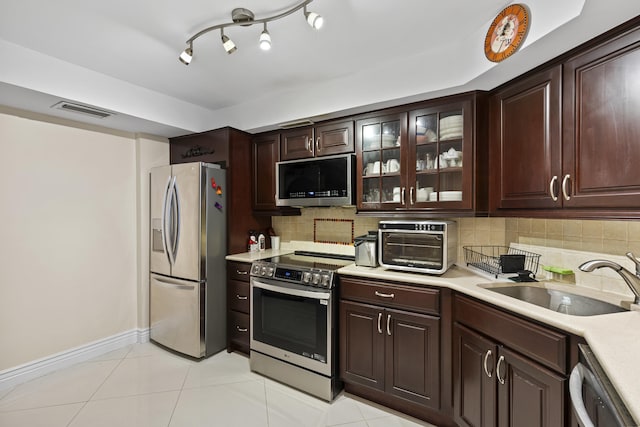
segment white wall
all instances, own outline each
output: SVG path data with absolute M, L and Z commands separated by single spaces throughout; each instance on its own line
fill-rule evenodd
M 140 268 L 144 250 L 141 211 L 145 189 L 140 186 L 139 175 L 146 173 L 137 169 L 158 161 L 158 142 L 84 126 L 77 127 L 20 117 L 0 111 L 0 347 L 0 371 L 146 325 L 139 318 L 138 298 L 142 288 Z M 168 144 L 162 144 L 164 151 L 168 163 Z M 152 159 L 141 158 L 151 154 Z
M 137 324 L 139 329 L 149 328 L 149 251 L 150 241 L 149 232 L 150 228 L 149 223 L 150 214 L 149 209 L 150 197 L 149 193 L 150 185 L 149 171 L 153 166 L 169 165 L 169 148 L 168 141 L 160 141 L 145 137 L 138 137 L 136 141 L 137 153 L 136 157 L 137 161 L 138 180 L 137 184 L 138 198 L 139 244 L 138 257 L 138 301 Z

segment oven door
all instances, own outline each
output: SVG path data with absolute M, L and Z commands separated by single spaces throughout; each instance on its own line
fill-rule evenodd
M 251 278 L 251 336 L 250 349 L 327 376 L 332 376 L 332 362 L 333 304 L 331 291 L 300 286 L 272 280 Z

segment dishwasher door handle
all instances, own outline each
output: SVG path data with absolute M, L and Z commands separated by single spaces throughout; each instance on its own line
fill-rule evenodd
M 585 374 L 591 374 L 580 362 L 574 366 L 571 372 L 569 380 L 569 388 L 571 401 L 573 408 L 574 408 L 578 423 L 582 427 L 595 427 L 587 412 L 584 402 L 582 393 L 583 383 L 585 378 Z

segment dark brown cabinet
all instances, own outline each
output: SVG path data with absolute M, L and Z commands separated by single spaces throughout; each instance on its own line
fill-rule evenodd
M 232 261 L 227 261 L 227 352 L 236 351 L 249 355 L 250 335 L 250 272 L 251 264 Z
M 357 204 L 360 211 L 375 210 L 391 211 L 412 210 L 423 213 L 433 211 L 441 214 L 448 211 L 458 213 L 486 214 L 487 177 L 486 164 L 488 157 L 486 143 L 486 95 L 482 93 L 470 93 L 426 102 L 413 107 L 422 107 L 403 112 L 356 120 L 356 143 L 358 156 L 357 173 L 358 187 Z
M 569 410 L 567 406 L 567 361 L 569 337 L 561 333 L 541 326 L 464 297 L 456 296 L 454 303 L 453 351 L 454 361 L 454 419 L 459 426 L 515 426 L 548 427 L 569 425 Z
M 271 224 L 270 217 L 257 217 L 253 215 L 252 203 L 248 196 L 252 190 L 251 174 L 247 171 L 251 168 L 251 136 L 244 132 L 228 127 L 206 132 L 178 137 L 170 139 L 170 164 L 192 162 L 197 161 L 220 164 L 227 172 L 227 186 L 223 189 L 227 199 L 227 253 L 236 253 L 245 252 L 247 248 L 247 230 L 266 230 Z
M 499 88 L 491 97 L 491 169 L 494 174 L 491 181 L 491 210 L 498 215 L 527 215 L 532 216 L 638 218 L 638 201 L 640 196 L 640 147 L 640 88 L 637 84 L 637 77 L 640 73 L 640 31 L 627 25 L 556 60 L 548 67 Z
M 498 91 L 491 98 L 491 176 L 492 209 L 553 208 L 559 206 L 556 194 L 560 185 L 559 179 L 562 175 L 561 140 L 561 90 L 562 68 L 558 65 Z
M 312 126 L 284 131 L 281 132 L 281 141 L 280 146 L 281 160 L 291 160 L 332 155 L 348 153 L 354 152 L 354 148 L 353 121 L 345 120 L 327 122 L 311 127 Z
M 394 284 L 374 282 L 342 277 L 340 285 L 340 362 L 341 376 L 348 390 L 350 386 L 356 385 L 378 390 L 390 396 L 425 407 L 439 410 L 441 390 L 440 375 L 440 343 L 439 290 Z M 358 395 L 358 390 L 350 390 Z
M 251 139 L 252 153 L 252 168 L 246 173 L 251 175 L 253 180 L 252 193 L 252 206 L 254 211 L 273 211 L 277 210 L 275 196 L 276 192 L 275 163 L 280 160 L 280 133 L 269 133 L 260 135 Z

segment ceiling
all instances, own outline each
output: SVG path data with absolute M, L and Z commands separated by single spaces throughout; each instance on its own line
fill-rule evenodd
M 229 1 L 111 0 L 105 3 L 82 0 L 0 0 L 0 105 L 130 132 L 169 137 L 229 126 L 252 132 L 274 128 L 279 124 L 305 118 L 317 120 L 474 89 L 488 90 L 639 14 L 640 2 L 627 0 L 523 0 L 531 11 L 531 26 L 524 46 L 514 55 L 496 66 L 483 57 L 484 34 L 496 14 L 511 2 L 502 0 L 375 0 L 315 0 L 307 7 L 323 16 L 326 24 L 319 32 L 309 28 L 301 11 L 268 24 L 274 46 L 269 52 L 260 51 L 257 41 L 263 26 L 231 27 L 224 31 L 239 47 L 231 56 L 223 51 L 218 30 L 207 34 L 194 41 L 194 59 L 188 67 L 177 61 L 187 39 L 204 28 L 229 21 L 232 8 L 243 7 L 253 11 L 257 19 L 275 15 L 299 3 L 295 0 L 242 0 L 242 4 Z M 115 112 L 114 116 L 100 119 L 50 108 L 62 99 Z

